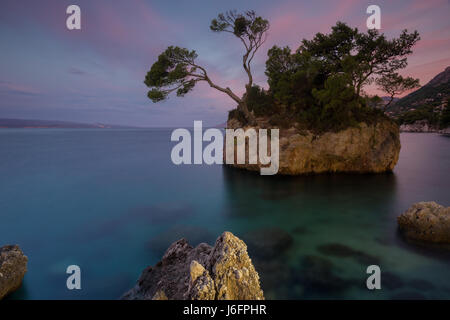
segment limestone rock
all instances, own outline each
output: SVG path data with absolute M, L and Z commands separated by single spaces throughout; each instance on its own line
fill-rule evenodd
M 210 276 L 208 271 L 199 263 L 193 259 L 190 266 L 190 280 L 188 290 L 186 297 L 187 300 L 214 300 L 216 295 L 215 286 L 214 282 Z
M 338 132 L 327 132 L 320 135 L 316 135 L 308 131 L 302 131 L 294 127 L 287 129 L 279 129 L 280 154 L 278 174 L 292 175 L 333 172 L 360 173 L 377 173 L 391 171 L 397 163 L 400 151 L 399 128 L 395 123 L 389 120 L 383 120 L 371 125 L 360 123 L 358 127 L 351 127 Z M 233 166 L 259 172 L 261 164 L 236 164 L 236 160 Z M 228 128 L 239 128 L 240 124 L 234 119 L 230 119 L 227 125 Z M 258 119 L 258 125 L 254 129 L 269 128 L 263 120 Z M 248 158 L 248 143 L 247 145 L 246 156 Z M 224 160 L 226 155 L 224 149 Z M 235 149 L 235 157 L 237 153 Z
M 169 247 L 161 260 L 153 267 L 147 267 L 141 275 L 135 287 L 126 293 L 121 299 L 159 299 L 163 297 L 172 300 L 190 299 L 195 300 L 233 299 L 245 300 L 250 299 L 264 299 L 263 293 L 260 287 L 259 277 L 247 253 L 247 248 L 244 242 L 229 232 L 224 232 L 217 240 L 213 248 L 203 242 L 194 248 L 188 244 L 185 239 L 178 240 Z
M 17 245 L 7 245 L 0 248 L 0 299 L 11 293 L 16 290 L 21 286 L 23 278 L 27 270 L 27 258 L 22 251 Z
M 155 292 L 157 293 L 153 296 L 152 300 L 168 300 L 168 299 L 164 292 L 160 290 L 161 291 Z
M 437 243 L 450 243 L 450 207 L 446 208 L 434 202 L 420 202 L 412 205 L 408 210 L 398 217 L 398 221 L 399 227 L 406 237 L 415 240 Z
M 209 266 L 215 282 L 218 300 L 259 300 L 264 298 L 259 282 L 259 276 L 254 267 L 247 253 L 247 248 L 244 242 L 236 237 L 231 232 L 225 232 L 218 238 L 209 258 Z

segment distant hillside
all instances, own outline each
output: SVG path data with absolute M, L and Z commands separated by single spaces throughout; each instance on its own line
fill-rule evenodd
M 450 97 L 450 67 L 447 67 L 445 70 L 437 75 L 424 86 L 397 101 L 390 110 L 399 113 L 413 109 L 416 109 L 420 107 L 429 106 L 440 110 L 448 97 Z
M 391 98 L 387 96 L 382 96 L 381 99 L 382 99 L 384 104 L 387 104 L 390 100 Z M 394 96 L 392 104 L 393 103 L 394 103 L 398 101 L 399 99 L 400 98 L 395 98 Z
M 93 124 L 89 124 L 72 122 L 63 121 L 45 120 L 36 120 L 14 119 L 0 119 L 0 128 L 116 128 L 125 127 L 114 125 L 109 125 L 97 123 Z

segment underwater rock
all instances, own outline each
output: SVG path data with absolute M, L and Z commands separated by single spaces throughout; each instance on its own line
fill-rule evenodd
M 21 286 L 22 282 L 24 276 L 27 271 L 27 263 L 28 259 L 17 245 L 6 245 L 0 248 L 0 299 L 17 290 Z
M 382 286 L 391 290 L 394 290 L 399 289 L 405 287 L 405 283 L 403 279 L 399 276 L 395 274 L 388 271 L 383 271 L 382 276 Z
M 425 280 L 419 279 L 414 279 L 410 281 L 409 280 L 409 285 L 413 288 L 422 291 L 427 291 L 435 289 L 435 286 L 431 283 Z
M 444 207 L 434 202 L 420 202 L 414 204 L 405 212 L 397 218 L 399 227 L 403 234 L 409 239 L 435 243 L 450 243 L 450 207 Z
M 142 273 L 135 287 L 123 295 L 122 299 L 134 300 L 139 299 L 157 299 L 182 300 L 186 299 L 197 300 L 257 300 L 264 299 L 263 293 L 260 287 L 259 277 L 247 253 L 247 248 L 244 242 L 229 232 L 224 232 L 217 240 L 213 247 L 203 243 L 194 248 L 184 239 L 178 240 L 168 248 L 161 261 L 154 266 L 147 267 Z
M 318 251 L 326 255 L 345 258 L 352 258 L 364 265 L 380 264 L 379 258 L 370 255 L 363 252 L 341 244 L 337 243 L 331 243 L 322 245 L 318 246 Z
M 303 258 L 301 262 L 301 267 L 298 280 L 305 288 L 305 289 L 311 293 L 323 293 L 330 294 L 349 289 L 355 282 L 355 281 L 342 278 L 335 274 L 336 269 L 331 261 L 327 259 L 318 256 L 308 255 Z
M 249 232 L 242 236 L 243 239 L 247 245 L 251 254 L 255 257 L 265 259 L 272 259 L 278 256 L 284 252 L 291 247 L 293 243 L 293 239 L 291 235 L 286 231 L 280 228 L 276 227 L 268 227 L 266 228 L 257 229 Z

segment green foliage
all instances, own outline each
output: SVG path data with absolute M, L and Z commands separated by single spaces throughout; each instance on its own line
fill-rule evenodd
M 368 96 L 364 97 L 365 101 L 365 105 L 368 107 L 376 109 L 383 108 L 384 102 L 382 98 L 377 95 L 373 96 Z
M 148 96 L 153 102 L 165 100 L 171 92 L 176 92 L 177 96 L 183 96 L 192 90 L 198 81 L 205 81 L 212 87 L 230 96 L 238 104 L 237 109 L 229 112 L 229 118 L 236 118 L 242 123 L 254 123 L 254 116 L 270 117 L 270 122 L 284 127 L 297 123 L 303 128 L 319 132 L 331 130 L 341 130 L 364 121 L 369 123 L 386 116 L 378 109 L 372 106 L 380 106 L 380 98 L 364 96 L 363 87 L 376 81 L 381 88 L 393 96 L 418 85 L 417 80 L 402 77 L 396 72 L 407 65 L 406 56 L 412 52 L 411 48 L 419 39 L 418 32 L 408 33 L 405 29 L 399 37 L 389 40 L 375 29 L 364 33 L 341 22 L 337 22 L 329 34 L 317 33 L 312 40 L 303 40 L 297 50 L 293 51 L 288 47 L 281 48 L 274 45 L 268 52 L 268 59 L 266 63 L 266 71 L 269 87 L 267 91 L 253 84 L 250 64 L 256 52 L 266 40 L 269 22 L 251 11 L 240 13 L 229 11 L 211 21 L 210 29 L 215 32 L 228 32 L 240 39 L 244 46 L 243 66 L 248 76 L 244 97 L 236 96 L 229 87 L 224 88 L 212 82 L 204 68 L 196 64 L 197 55 L 195 51 L 173 46 L 169 47 L 160 55 L 147 74 L 144 83 L 149 87 Z
M 442 112 L 440 120 L 440 128 L 443 129 L 449 127 L 450 127 L 450 99 L 447 99 L 447 103 L 446 106 Z
M 195 62 L 197 55 L 195 51 L 190 51 L 184 48 L 169 46 L 163 53 L 159 55 L 158 59 L 152 66 L 150 70 L 146 75 L 144 83 L 149 87 L 148 97 L 154 102 L 165 100 L 171 92 L 176 91 L 177 96 L 183 96 L 193 89 L 198 79 L 194 77 L 196 71 Z
M 269 121 L 272 126 L 279 128 L 290 128 L 297 119 L 291 115 L 279 113 L 277 113 L 271 116 Z
M 260 87 L 255 85 L 247 90 L 245 97 L 245 101 L 250 112 L 254 111 L 252 112 L 257 116 L 265 116 L 263 115 L 269 116 L 276 112 L 276 109 L 274 105 L 274 99 L 270 94 Z
M 258 38 L 262 34 L 268 30 L 269 26 L 269 21 L 260 17 L 256 16 L 256 14 L 253 10 L 246 11 L 242 14 L 238 13 L 234 10 L 219 14 L 217 18 L 211 21 L 210 29 L 215 32 L 231 32 L 236 36 L 241 38 L 245 38 L 250 40 L 254 40 Z
M 411 77 L 407 77 L 405 78 L 395 72 L 384 75 L 376 80 L 377 83 L 380 89 L 389 94 L 391 100 L 386 104 L 384 108 L 387 109 L 392 102 L 395 95 L 401 94 L 406 91 L 414 89 L 419 87 L 419 79 L 414 79 Z
M 330 34 L 317 33 L 312 40 L 303 40 L 299 48 L 293 53 L 289 47 L 282 48 L 275 46 L 268 51 L 268 59 L 266 63 L 266 73 L 270 88 L 268 93 L 273 97 L 275 106 L 283 106 L 284 113 L 284 119 L 294 119 L 307 129 L 318 131 L 331 130 L 340 130 L 350 126 L 354 126 L 361 121 L 370 122 L 381 117 L 385 117 L 381 111 L 372 107 L 381 105 L 380 98 L 364 96 L 363 91 L 364 86 L 371 83 L 377 79 L 391 80 L 395 79 L 396 91 L 405 90 L 417 85 L 416 79 L 399 77 L 396 71 L 406 66 L 406 55 L 410 54 L 412 46 L 419 40 L 418 32 L 408 33 L 405 29 L 399 37 L 389 40 L 382 34 L 375 30 L 370 30 L 366 33 L 361 33 L 355 28 L 351 28 L 344 23 L 338 22 L 332 29 Z
M 434 108 L 431 106 L 423 106 L 414 110 L 408 111 L 400 115 L 397 120 L 399 124 L 412 124 L 417 121 L 421 120 L 425 120 L 431 125 L 437 125 L 439 121 L 439 117 L 437 113 L 434 112 Z
M 418 102 L 424 101 L 430 99 L 436 101 L 436 104 L 440 104 L 442 100 L 438 95 L 442 95 L 443 97 L 450 96 L 450 82 L 446 82 L 435 86 L 430 85 L 426 85 L 404 97 L 395 103 L 395 108 L 399 109 L 402 108 L 407 108 L 413 105 Z
M 228 120 L 234 119 L 238 120 L 241 124 L 246 124 L 247 122 L 247 120 L 243 112 L 237 109 L 233 109 L 229 111 L 228 116 Z

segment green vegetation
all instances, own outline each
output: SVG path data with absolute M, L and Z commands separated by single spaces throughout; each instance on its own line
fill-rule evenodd
M 389 40 L 375 30 L 370 30 L 366 33 L 362 33 L 339 21 L 329 34 L 318 33 L 312 40 L 303 40 L 299 48 L 292 53 L 290 47 L 280 48 L 275 46 L 267 52 L 269 57 L 266 66 L 266 73 L 270 87 L 269 91 L 273 96 L 276 104 L 282 106 L 277 113 L 284 113 L 286 118 L 294 119 L 309 129 L 318 131 L 333 130 L 340 130 L 350 126 L 354 126 L 361 121 L 368 122 L 374 121 L 384 116 L 382 112 L 373 108 L 374 98 L 367 97 L 363 92 L 364 86 L 375 81 L 387 81 L 399 70 L 406 66 L 406 56 L 412 52 L 411 47 L 419 40 L 418 32 L 408 33 L 405 29 L 398 38 Z M 411 86 L 410 80 L 416 83 L 414 79 L 397 77 L 395 81 L 406 86 Z
M 299 48 L 294 52 L 288 47 L 281 48 L 274 45 L 268 52 L 268 59 L 266 63 L 266 72 L 269 88 L 266 90 L 254 84 L 250 64 L 257 51 L 265 41 L 269 27 L 268 21 L 250 11 L 239 14 L 234 11 L 230 11 L 212 20 L 210 27 L 212 31 L 229 33 L 240 39 L 245 48 L 242 63 L 248 78 L 243 97 L 236 96 L 230 88 L 223 88 L 212 82 L 204 68 L 196 63 L 197 53 L 184 48 L 170 47 L 160 55 L 147 74 L 145 83 L 150 89 L 148 96 L 154 103 L 166 99 L 170 93 L 175 91 L 180 97 L 192 90 L 197 82 L 206 81 L 211 87 L 223 92 L 232 98 L 237 104 L 237 108 L 229 113 L 229 118 L 236 118 L 243 124 L 256 124 L 256 117 L 264 117 L 269 119 L 271 124 L 283 127 L 291 126 L 296 122 L 300 127 L 318 132 L 327 131 L 338 131 L 362 122 L 370 123 L 386 117 L 382 111 L 372 107 L 380 102 L 378 97 L 367 97 L 363 90 L 366 85 L 375 81 L 392 96 L 417 85 L 417 80 L 401 77 L 397 72 L 407 66 L 407 55 L 412 53 L 411 48 L 419 39 L 418 32 L 408 33 L 405 29 L 399 37 L 389 40 L 376 30 L 369 30 L 366 34 L 339 21 L 333 28 L 330 34 L 317 33 L 312 40 L 303 40 Z
M 412 124 L 417 121 L 422 120 L 426 120 L 431 126 L 435 126 L 438 125 L 439 121 L 439 117 L 437 113 L 433 111 L 433 107 L 431 106 L 423 106 L 414 110 L 408 111 L 400 115 L 397 120 L 399 124 Z
M 384 106 L 384 110 L 386 111 L 394 100 L 395 96 L 403 93 L 406 91 L 414 89 L 420 87 L 418 79 L 414 79 L 410 77 L 405 78 L 397 73 L 391 73 L 393 74 L 388 74 L 380 78 L 376 81 L 380 89 L 389 94 L 390 100 Z
M 250 113 L 244 100 L 233 92 L 229 87 L 224 88 L 218 85 L 211 80 L 205 68 L 196 63 L 197 53 L 184 48 L 175 47 L 171 46 L 160 55 L 147 74 L 144 82 L 150 89 L 147 96 L 154 102 L 158 102 L 167 98 L 170 93 L 176 92 L 177 96 L 183 96 L 193 89 L 198 82 L 203 81 L 207 82 L 211 87 L 226 94 L 236 102 L 238 111 L 245 117 L 246 122 L 253 123 L 255 122 L 254 114 Z M 257 51 L 266 40 L 269 22 L 261 17 L 257 16 L 254 11 L 249 11 L 239 14 L 235 11 L 229 11 L 224 14 L 219 14 L 217 18 L 211 21 L 210 29 L 215 32 L 223 32 L 232 34 L 240 40 L 245 48 L 245 52 L 242 63 L 245 71 L 248 77 L 248 82 L 246 85 L 246 92 L 250 91 L 253 85 L 253 77 L 251 71 L 251 63 Z
M 450 127 L 450 99 L 447 99 L 447 103 L 445 108 L 442 112 L 440 119 L 440 129 L 442 129 Z
M 422 102 L 425 102 L 430 105 L 437 106 L 441 104 L 444 100 L 440 97 L 446 97 L 450 96 L 450 82 L 446 82 L 436 85 L 426 85 L 419 89 L 404 97 L 395 103 L 394 107 L 398 110 L 405 108 L 414 107 L 419 107 Z

